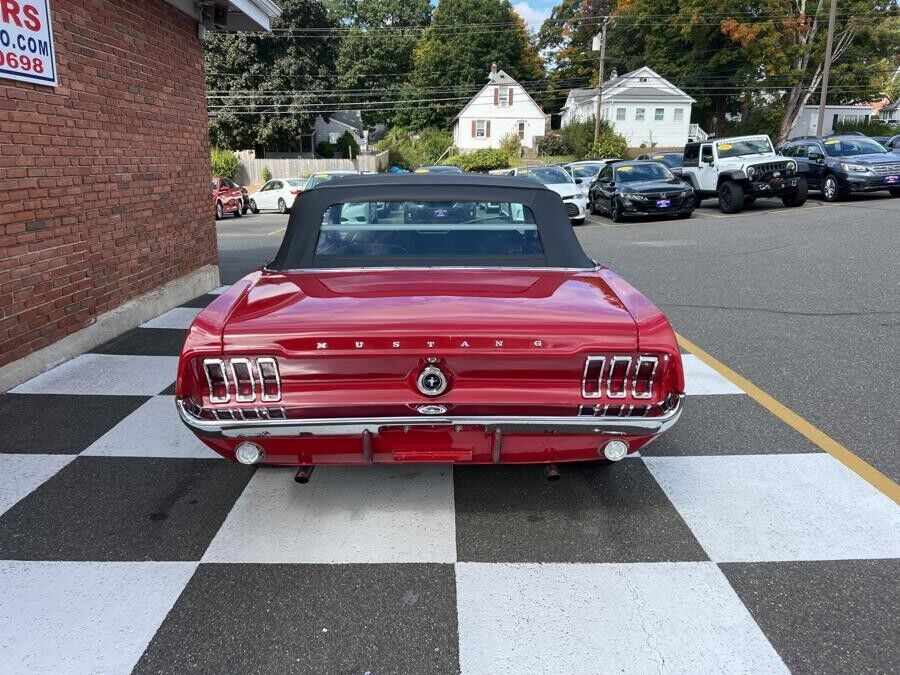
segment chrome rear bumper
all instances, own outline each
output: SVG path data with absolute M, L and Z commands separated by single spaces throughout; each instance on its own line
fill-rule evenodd
M 366 432 L 373 435 L 378 434 L 382 429 L 451 427 L 482 428 L 487 432 L 533 434 L 649 436 L 662 433 L 677 421 L 683 409 L 683 396 L 679 396 L 673 409 L 658 417 L 613 417 L 609 416 L 537 417 L 467 417 L 446 416 L 374 418 L 262 419 L 244 420 L 212 420 L 199 418 L 185 408 L 184 401 L 178 398 L 176 405 L 182 421 L 198 435 L 213 438 L 275 438 L 321 436 L 359 436 Z

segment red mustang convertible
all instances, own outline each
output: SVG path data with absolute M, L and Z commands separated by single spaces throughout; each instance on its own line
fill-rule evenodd
M 212 450 L 244 464 L 296 465 L 301 483 L 318 464 L 421 463 L 545 463 L 591 460 L 618 460 L 642 447 L 674 423 L 681 413 L 684 385 L 680 353 L 668 320 L 650 301 L 613 272 L 591 261 L 580 248 L 559 195 L 528 179 L 430 174 L 397 176 L 356 176 L 328 182 L 302 193 L 294 205 L 282 246 L 272 262 L 235 284 L 198 315 L 189 332 L 180 361 L 176 394 L 180 417 Z

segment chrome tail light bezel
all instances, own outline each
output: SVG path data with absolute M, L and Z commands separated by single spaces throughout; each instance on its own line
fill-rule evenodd
M 210 403 L 218 404 L 230 402 L 231 398 L 230 393 L 230 388 L 231 384 L 228 376 L 228 372 L 225 361 L 219 358 L 208 358 L 203 360 L 203 369 L 207 381 Z M 225 393 L 224 397 L 216 395 L 213 377 L 210 368 L 217 368 L 224 384 Z
M 609 371 L 606 380 L 606 394 L 609 399 L 623 399 L 628 397 L 628 391 L 629 373 L 631 368 L 632 356 L 625 356 L 615 355 L 610 360 Z M 623 374 L 621 392 L 612 390 L 613 377 L 616 371 L 616 366 L 623 363 L 625 364 L 625 370 Z
M 582 380 L 582 397 L 588 399 L 602 397 L 603 391 L 603 377 L 606 360 L 606 356 L 586 356 L 584 370 Z M 597 374 L 596 383 L 592 377 L 589 381 L 588 375 L 591 369 L 599 362 L 599 371 Z M 589 382 L 597 386 L 596 392 L 589 392 L 587 389 Z
M 606 399 L 612 401 L 622 401 L 626 399 L 633 399 L 641 401 L 648 401 L 653 399 L 657 391 L 655 383 L 658 373 L 660 364 L 664 357 L 646 354 L 608 354 L 604 355 L 592 354 L 585 357 L 581 386 L 582 399 Z
M 257 371 L 259 376 L 260 388 L 260 397 L 263 402 L 276 402 L 281 400 L 282 396 L 282 392 L 280 376 L 277 360 L 273 357 L 260 357 L 256 359 Z M 276 394 L 272 395 L 266 393 L 267 384 L 269 379 L 263 371 L 263 366 L 271 366 L 276 390 Z
M 639 399 L 648 400 L 653 398 L 653 385 L 659 363 L 659 358 L 655 356 L 639 356 L 634 367 L 632 381 L 632 398 Z M 647 379 L 647 392 L 638 392 L 638 384 L 642 367 L 646 364 L 653 364 Z
M 238 357 L 229 359 L 229 363 L 235 386 L 235 401 L 241 403 L 252 402 L 256 400 L 256 382 L 254 376 L 254 369 L 251 360 L 247 358 Z M 250 395 L 241 395 L 242 379 L 239 375 L 236 366 L 246 369 L 246 379 L 249 379 L 250 391 Z

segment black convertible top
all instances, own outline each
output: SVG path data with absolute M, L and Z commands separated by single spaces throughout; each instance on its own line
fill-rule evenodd
M 268 268 L 277 271 L 317 268 L 314 255 L 325 211 L 334 204 L 357 202 L 482 202 L 519 203 L 530 209 L 536 222 L 544 254 L 541 263 L 528 266 L 571 268 L 591 268 L 595 265 L 584 252 L 574 232 L 559 195 L 533 180 L 526 178 L 469 174 L 400 174 L 354 175 L 332 179 L 300 194 L 294 203 L 281 247 Z M 473 257 L 472 266 L 517 265 L 509 260 L 495 262 Z M 387 266 L 394 264 L 409 266 L 414 260 L 379 260 Z M 432 258 L 425 265 L 441 265 Z

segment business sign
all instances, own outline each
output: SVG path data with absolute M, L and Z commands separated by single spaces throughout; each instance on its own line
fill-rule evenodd
M 0 0 L 0 78 L 10 79 L 52 86 L 58 85 L 55 54 L 50 15 L 49 0 Z

